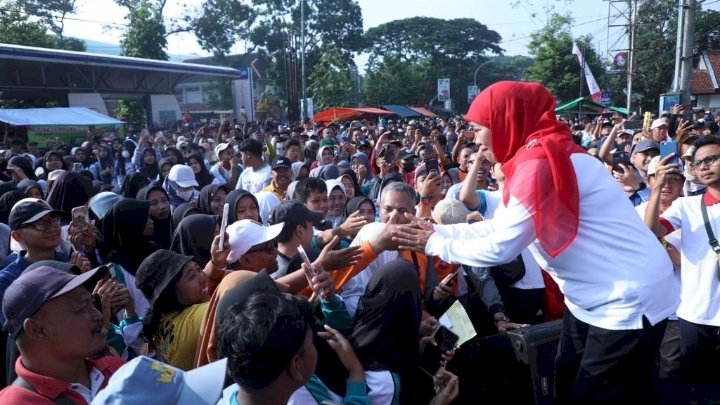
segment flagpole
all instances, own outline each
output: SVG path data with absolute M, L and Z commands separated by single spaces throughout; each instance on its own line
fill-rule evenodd
M 584 51 L 581 51 L 583 62 L 584 63 L 580 65 L 580 72 L 579 70 L 580 75 L 579 80 L 579 97 L 582 98 L 583 96 L 583 88 L 585 84 L 584 69 L 585 69 L 584 64 L 585 62 Z M 578 104 L 578 119 L 580 119 L 582 115 L 582 102 L 581 100 Z

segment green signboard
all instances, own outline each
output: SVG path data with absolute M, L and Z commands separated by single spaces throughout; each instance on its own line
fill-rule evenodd
M 53 125 L 43 125 L 41 126 L 27 126 L 27 136 L 28 142 L 33 141 L 37 142 L 39 147 L 45 147 L 48 142 L 54 142 L 59 141 L 73 145 L 78 145 L 87 140 L 88 131 L 91 127 L 86 125 L 61 126 Z M 120 124 L 109 124 L 105 125 L 98 125 L 92 126 L 92 129 L 95 135 L 102 135 L 106 132 L 115 132 L 117 136 L 124 137 L 124 125 Z

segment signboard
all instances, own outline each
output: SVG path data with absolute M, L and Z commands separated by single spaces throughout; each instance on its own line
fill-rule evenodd
M 467 91 L 468 103 L 470 103 L 474 100 L 478 93 L 478 86 L 474 85 L 471 85 L 470 87 L 469 85 Z
M 438 79 L 437 90 L 437 100 L 442 102 L 446 101 L 450 99 L 450 79 L 449 78 L 445 79 Z
M 28 142 L 32 141 L 37 142 L 39 147 L 46 147 L 48 142 L 54 142 L 58 140 L 71 145 L 78 145 L 86 140 L 88 131 L 91 127 L 82 125 L 74 126 L 50 126 L 27 126 L 27 136 Z M 94 133 L 100 135 L 106 132 L 114 132 L 119 136 L 124 136 L 124 126 L 121 124 L 110 124 L 108 125 L 100 125 L 94 126 Z
M 606 107 L 610 106 L 612 94 L 609 90 L 603 90 L 601 94 L 601 104 Z

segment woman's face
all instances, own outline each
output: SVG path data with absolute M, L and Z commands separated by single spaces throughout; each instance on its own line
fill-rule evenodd
M 352 180 L 347 176 L 343 176 L 342 178 L 341 176 L 341 181 L 346 191 L 346 196 L 348 200 L 354 198 L 355 196 L 355 189 Z
M 194 261 L 189 261 L 183 268 L 179 278 L 176 282 L 174 287 L 176 296 L 179 303 L 183 305 L 192 305 L 207 301 L 209 297 L 208 292 L 206 275 Z
M 198 175 L 201 171 L 201 165 L 196 159 L 192 158 L 190 158 L 188 163 L 189 165 L 192 169 L 195 175 Z
M 250 219 L 255 221 L 259 221 L 259 214 L 258 209 L 252 197 L 247 195 L 239 199 L 236 205 L 236 217 L 238 221 L 245 219 Z
M 371 201 L 367 200 L 358 205 L 358 211 L 360 217 L 364 218 L 369 224 L 375 221 L 375 208 Z
M 32 198 L 43 199 L 43 195 L 41 190 L 36 187 L 34 187 L 29 189 L 26 193 L 26 197 Z
M 213 215 L 222 215 L 223 207 L 227 194 L 223 188 L 219 188 L 215 193 L 210 203 L 210 207 Z
M 114 140 L 112 144 L 112 148 L 114 152 L 117 152 L 121 150 L 122 148 L 122 142 L 118 140 Z
M 167 178 L 168 175 L 172 167 L 172 164 L 168 163 L 165 163 L 161 168 L 161 174 L 163 178 Z
M 147 165 L 152 165 L 156 163 L 156 157 L 153 151 L 145 151 L 143 155 L 143 162 Z
M 83 162 L 86 160 L 87 156 L 84 150 L 79 150 L 75 152 L 75 157 L 77 161 Z
M 61 159 L 54 155 L 50 155 L 46 161 L 45 166 L 48 173 L 53 172 L 51 171 L 62 169 L 63 165 L 63 163 Z
M 173 163 L 171 164 L 177 164 L 178 160 L 179 162 L 179 157 L 176 152 L 172 150 L 168 150 L 165 154 L 166 159 L 167 159 Z
M 305 166 L 304 166 L 299 170 L 297 178 L 294 180 L 300 180 L 308 177 L 309 175 L 309 169 Z
M 324 148 L 321 154 L 323 164 L 331 164 L 333 159 L 333 153 L 331 148 Z
M 329 209 L 328 214 L 336 216 L 341 214 L 344 211 L 347 199 L 345 194 L 339 187 L 335 187 L 330 194 L 329 199 Z
M 168 199 L 166 195 L 163 191 L 159 190 L 154 190 L 149 193 L 148 197 L 150 204 L 150 217 L 159 220 L 167 219 L 170 214 L 170 205 Z
M 442 181 L 442 188 L 443 192 L 442 193 L 443 195 L 447 193 L 448 189 L 453 185 L 452 180 L 452 179 L 449 174 L 444 174 L 441 179 Z

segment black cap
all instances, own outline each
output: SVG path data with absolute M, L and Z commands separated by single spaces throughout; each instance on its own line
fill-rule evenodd
M 62 212 L 55 210 L 45 203 L 35 199 L 26 199 L 18 202 L 12 209 L 9 216 L 8 224 L 12 230 L 16 230 L 24 225 L 32 223 L 40 219 L 49 214 L 53 213 L 58 215 L 62 215 Z
M 357 148 L 364 147 L 370 147 L 370 143 L 366 140 L 361 140 L 358 144 Z
M 279 157 L 276 162 L 272 167 L 272 171 L 278 168 L 286 168 L 291 169 L 291 164 L 289 160 L 285 157 Z
M 305 205 L 298 201 L 293 200 L 291 201 L 284 201 L 273 209 L 268 219 L 269 225 L 284 223 L 283 228 L 277 238 L 281 240 L 287 240 L 295 230 L 298 225 L 302 225 L 309 221 L 316 225 L 324 219 L 324 216 L 321 212 L 309 210 Z
M 412 153 L 412 151 L 406 149 L 402 149 L 398 154 L 398 159 L 416 158 L 418 157 L 417 154 Z

